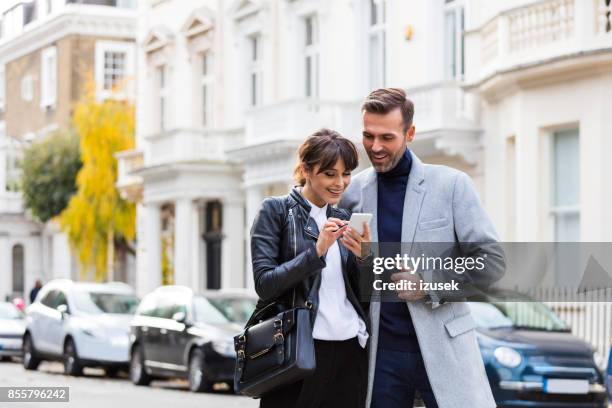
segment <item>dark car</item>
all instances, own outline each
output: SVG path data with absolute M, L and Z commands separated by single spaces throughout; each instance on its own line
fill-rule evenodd
M 235 290 L 228 290 L 206 291 L 203 294 L 209 301 L 215 307 L 230 321 L 244 326 L 252 314 L 259 298 L 252 292 L 245 290 Z
M 498 406 L 503 408 L 516 407 L 533 407 L 602 408 L 606 406 L 606 396 L 602 375 L 594 360 L 592 347 L 572 334 L 566 324 L 547 306 L 521 295 L 510 293 L 500 293 L 487 297 L 485 302 L 469 302 L 470 307 L 477 326 L 477 336 L 489 381 Z
M 148 385 L 153 378 L 185 378 L 189 380 L 189 388 L 195 392 L 210 391 L 215 383 L 222 382 L 233 385 L 233 377 L 236 357 L 234 349 L 233 338 L 242 328 L 231 322 L 202 295 L 194 294 L 190 288 L 176 286 L 164 286 L 145 296 L 140 305 L 131 326 L 130 369 L 130 378 L 135 385 Z

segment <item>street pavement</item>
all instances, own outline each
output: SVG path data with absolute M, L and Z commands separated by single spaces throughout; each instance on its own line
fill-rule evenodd
M 62 366 L 58 363 L 42 363 L 38 371 L 25 371 L 20 363 L 10 362 L 0 362 L 0 387 L 24 386 L 42 386 L 69 387 L 70 403 L 16 402 L 12 403 L 0 402 L 0 407 L 15 408 L 47 407 L 52 408 L 68 407 L 107 408 L 154 408 L 159 407 L 192 408 L 229 408 L 236 407 L 245 408 L 258 407 L 258 400 L 234 395 L 227 390 L 217 390 L 210 393 L 197 394 L 189 392 L 186 381 L 155 381 L 148 387 L 136 387 L 126 378 L 105 378 L 102 370 L 86 369 L 84 377 L 70 377 L 64 375 Z

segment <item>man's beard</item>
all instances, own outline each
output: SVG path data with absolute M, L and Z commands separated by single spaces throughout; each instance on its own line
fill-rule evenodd
M 396 167 L 396 166 L 399 162 L 404 154 L 405 150 L 405 146 L 401 151 L 401 153 L 397 153 L 388 164 L 380 165 L 373 165 L 373 166 L 378 173 L 385 173 L 391 170 Z M 372 163 L 372 158 L 370 155 L 370 159 Z

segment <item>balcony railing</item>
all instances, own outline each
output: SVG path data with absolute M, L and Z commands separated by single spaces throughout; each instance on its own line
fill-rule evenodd
M 253 109 L 247 113 L 246 124 L 246 144 L 250 145 L 281 140 L 301 140 L 318 129 L 324 127 L 330 128 L 338 131 L 347 137 L 354 138 L 360 136 L 360 106 L 358 101 L 352 102 L 343 102 L 300 99 L 296 99 L 273 104 Z
M 118 161 L 118 177 L 116 185 L 122 195 L 132 201 L 138 201 L 142 192 L 142 178 L 133 173 L 144 166 L 144 158 L 142 150 L 136 149 L 118 152 L 115 156 Z
M 469 82 L 490 76 L 494 72 L 502 71 L 568 55 L 612 47 L 612 0 L 545 0 L 502 12 L 475 31 L 480 38 L 480 64 L 473 65 L 474 69 L 468 76 Z M 467 32 L 468 37 L 475 32 Z
M 10 213 L 14 214 L 22 213 L 24 210 L 22 195 L 20 192 L 11 192 L 8 191 L 4 192 L 0 192 L 0 213 Z
M 228 159 L 226 151 L 242 147 L 244 140 L 243 129 L 202 130 L 192 129 L 176 129 L 145 137 L 148 142 L 145 157 L 145 163 L 147 167 L 156 165 L 204 160 L 224 160 Z

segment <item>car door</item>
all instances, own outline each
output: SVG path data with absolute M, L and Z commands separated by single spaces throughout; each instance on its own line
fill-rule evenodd
M 42 294 L 41 301 L 33 304 L 28 311 L 29 328 L 34 346 L 39 352 L 46 353 L 52 353 L 52 343 L 49 335 L 54 315 L 56 311 L 54 309 L 55 299 L 58 293 L 58 290 L 50 290 Z
M 166 337 L 166 342 L 168 349 L 168 363 L 174 366 L 179 370 L 187 371 L 188 363 L 185 359 L 186 348 L 189 341 L 189 335 L 186 329 L 186 323 L 188 316 L 188 311 L 187 301 L 176 299 L 172 307 L 172 317 L 176 316 L 180 313 L 185 318 L 181 321 L 178 321 L 173 318 L 168 322 Z
M 186 308 L 184 304 L 184 300 L 178 299 L 175 294 L 166 294 L 160 302 L 159 315 L 157 322 L 159 332 L 156 351 L 157 361 L 164 369 L 176 372 L 180 372 L 186 369 L 181 358 L 178 358 L 181 352 L 180 347 L 180 334 L 184 331 L 185 325 L 172 319 L 176 312 Z
M 50 352 L 56 355 L 61 355 L 63 351 L 64 332 L 65 320 L 70 318 L 70 308 L 69 310 L 66 294 L 63 290 L 58 290 L 53 303 L 54 308 L 50 308 L 48 315 L 47 339 L 49 340 Z M 65 305 L 67 309 L 67 313 L 63 315 L 58 309 L 61 305 Z

